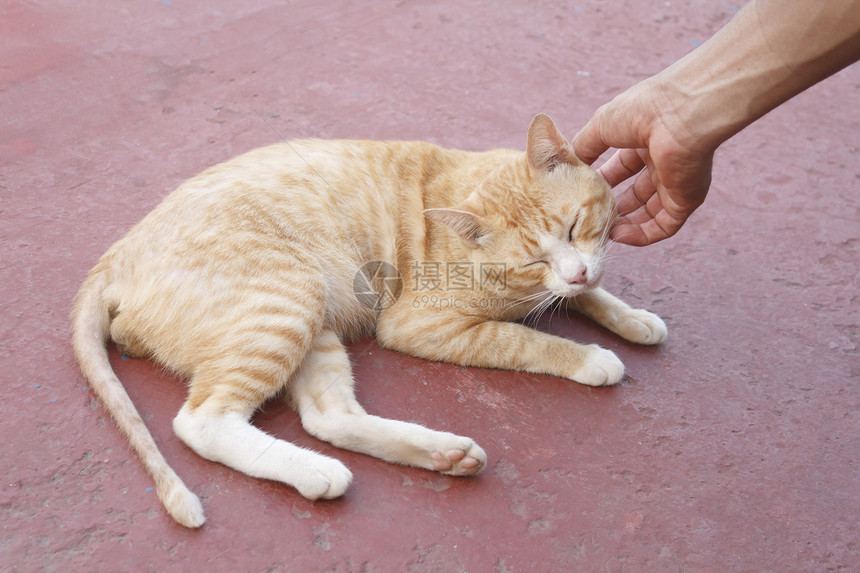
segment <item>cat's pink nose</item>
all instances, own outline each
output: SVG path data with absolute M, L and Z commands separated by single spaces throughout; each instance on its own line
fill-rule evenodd
M 568 280 L 568 284 L 585 284 L 587 281 L 586 270 L 587 269 L 583 268 L 578 275 L 576 275 Z

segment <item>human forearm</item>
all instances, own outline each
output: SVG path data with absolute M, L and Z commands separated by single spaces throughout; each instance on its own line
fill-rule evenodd
M 780 104 L 860 58 L 860 0 L 752 0 L 727 25 L 701 46 L 650 80 L 659 85 L 671 110 L 664 109 L 663 121 L 676 123 L 666 126 L 682 143 L 703 151 L 711 151 L 727 139 Z

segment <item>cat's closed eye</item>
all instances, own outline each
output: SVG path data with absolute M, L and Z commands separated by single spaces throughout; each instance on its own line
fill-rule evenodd
M 574 239 L 574 232 L 576 228 L 578 221 L 578 216 L 577 216 L 571 226 L 569 230 L 568 237 L 568 241 L 573 243 Z

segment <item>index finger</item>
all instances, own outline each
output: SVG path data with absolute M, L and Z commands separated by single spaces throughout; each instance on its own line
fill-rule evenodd
M 610 146 L 603 139 L 597 121 L 595 121 L 596 114 L 588 122 L 574 137 L 571 143 L 574 152 L 579 159 L 589 165 L 599 158 Z
M 598 170 L 611 187 L 615 187 L 624 181 L 642 171 L 646 164 L 639 151 L 635 149 L 618 149 Z

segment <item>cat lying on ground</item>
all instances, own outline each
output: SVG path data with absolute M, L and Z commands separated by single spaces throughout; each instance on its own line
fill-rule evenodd
M 552 374 L 592 386 L 613 385 L 623 377 L 623 365 L 612 352 L 531 329 L 516 321 L 557 304 L 581 312 L 629 341 L 657 345 L 667 336 L 663 320 L 645 310 L 635 310 L 600 288 L 609 229 L 617 212 L 611 191 L 598 173 L 578 160 L 549 117 L 538 114 L 529 127 L 526 152 L 499 150 L 477 153 L 443 149 L 430 143 L 302 140 L 257 149 L 205 171 L 181 185 L 102 257 L 79 290 L 72 315 L 74 348 L 83 373 L 152 476 L 167 512 L 184 527 L 199 527 L 205 522 L 201 504 L 165 461 L 109 363 L 105 345 L 108 337 L 129 355 L 149 357 L 190 380 L 189 396 L 172 424 L 177 435 L 200 455 L 254 476 L 290 484 L 309 500 L 343 496 L 353 476 L 341 462 L 267 435 L 249 423 L 252 413 L 273 396 L 286 395 L 308 432 L 339 447 L 451 475 L 474 475 L 486 467 L 486 453 L 469 438 L 367 414 L 354 398 L 352 371 L 343 342 L 375 332 L 381 346 L 419 357 L 465 365 Z

